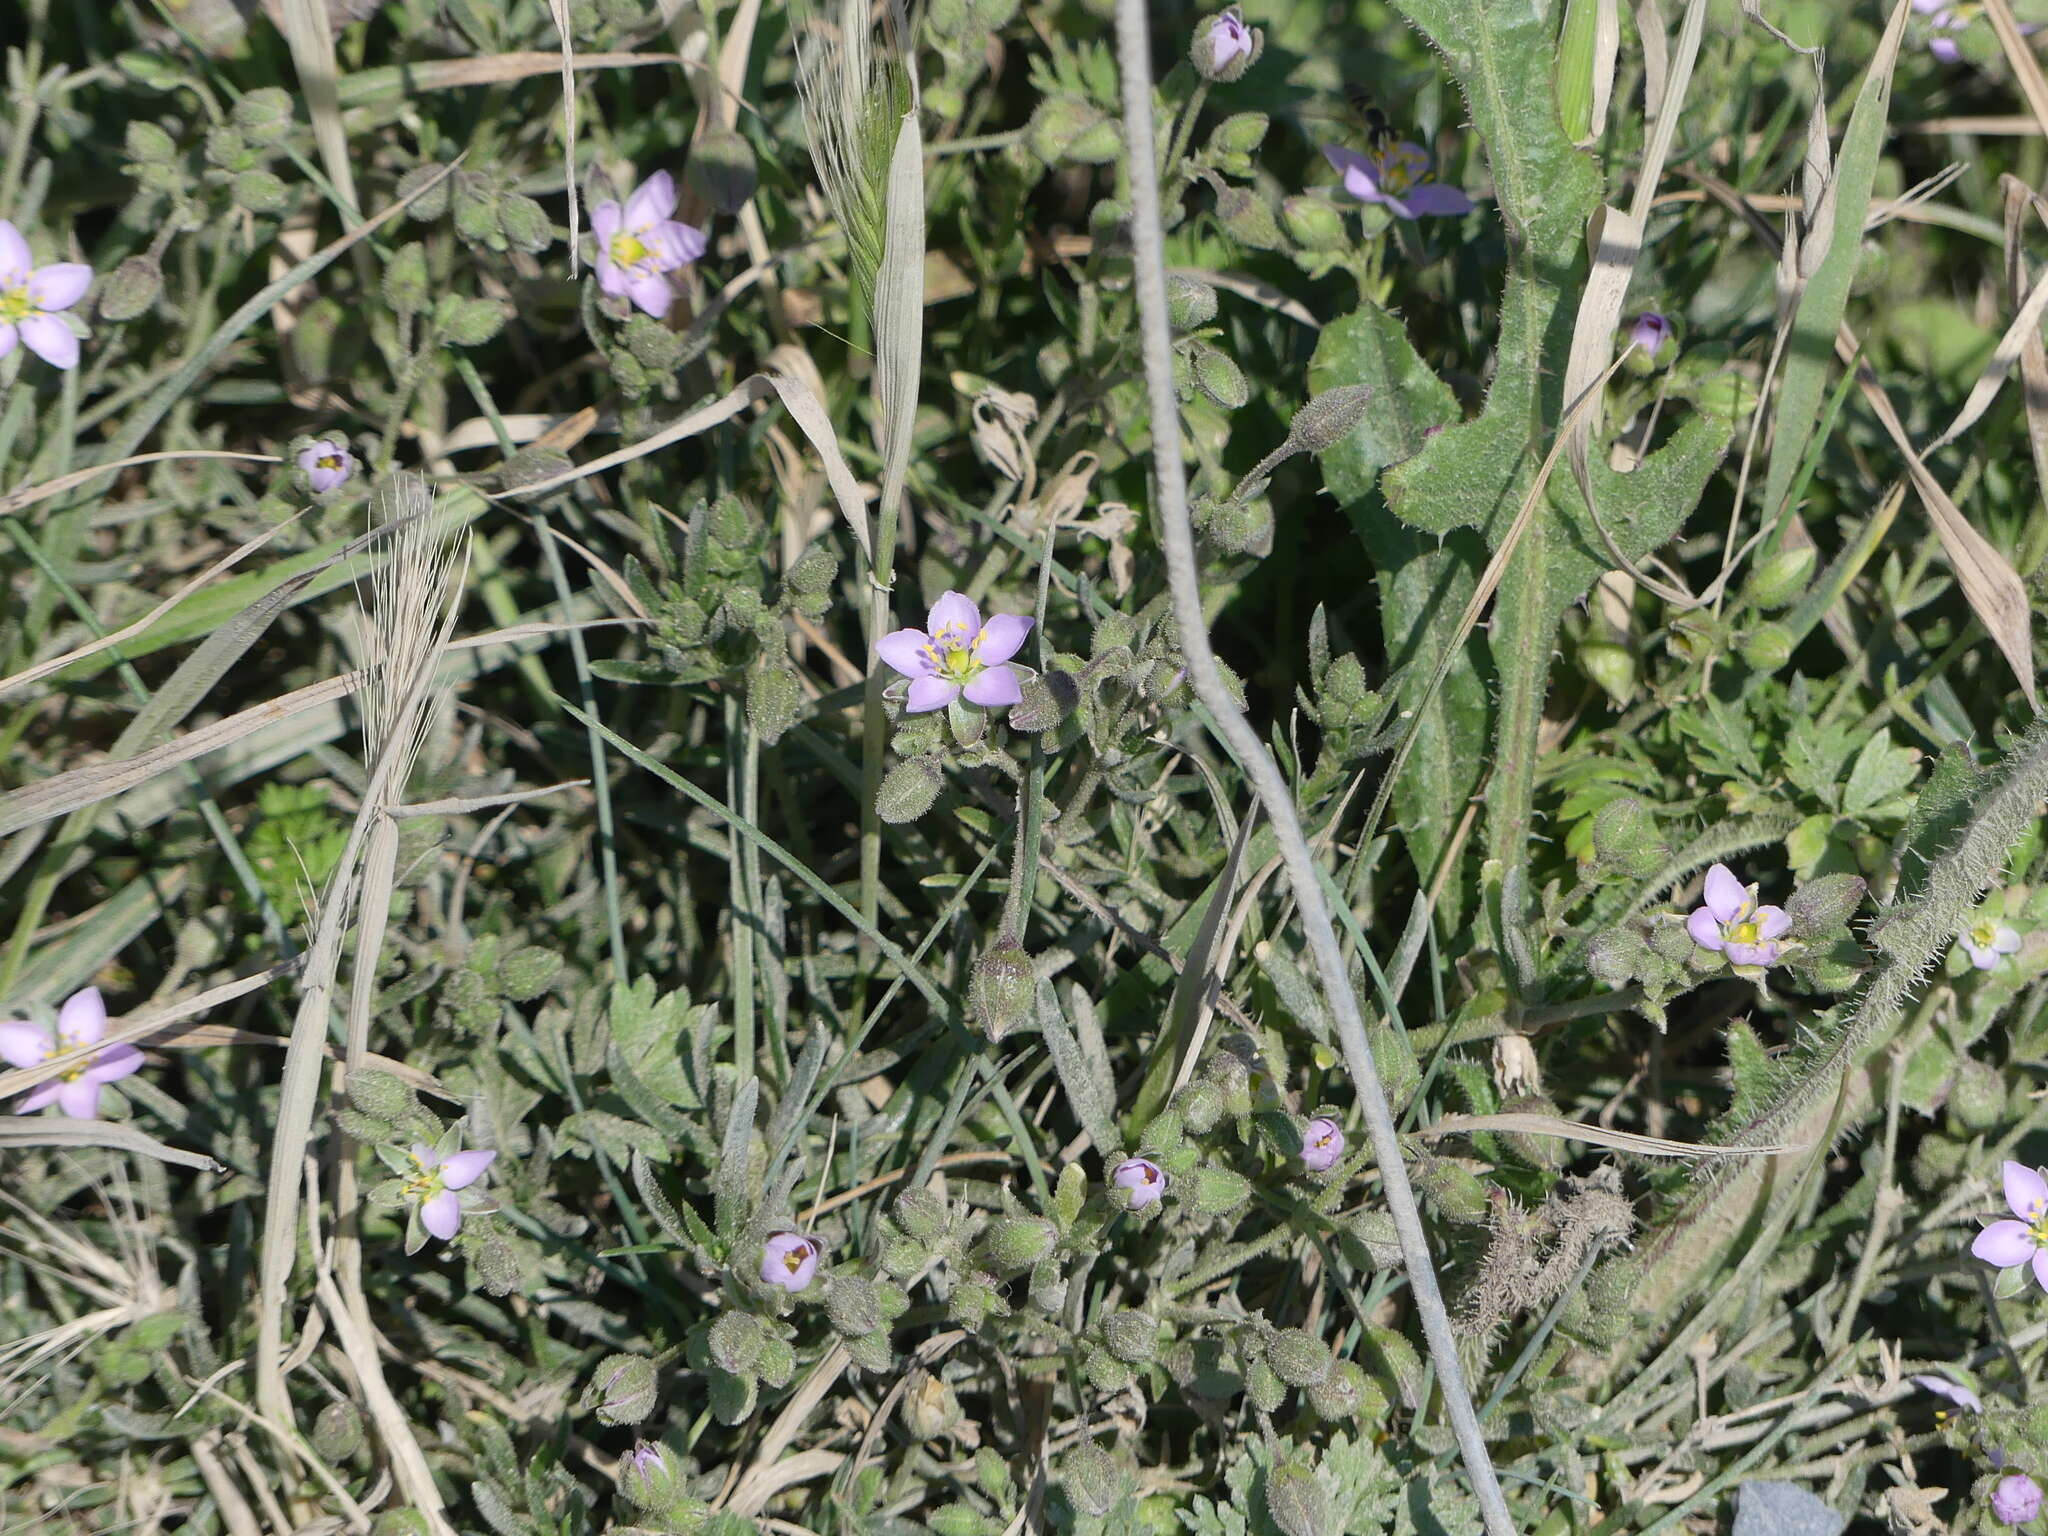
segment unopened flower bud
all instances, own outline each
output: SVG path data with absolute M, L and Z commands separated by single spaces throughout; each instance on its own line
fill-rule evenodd
M 326 1462 L 333 1463 L 345 1461 L 353 1456 L 362 1443 L 363 1431 L 361 1416 L 350 1402 L 337 1400 L 327 1404 L 316 1417 L 311 1437 L 313 1448 Z
M 1460 1164 L 1443 1158 L 1424 1156 L 1415 1165 L 1415 1184 L 1447 1219 L 1467 1221 L 1482 1221 L 1488 1213 L 1489 1203 L 1485 1184 L 1472 1172 Z
M 897 1226 L 909 1237 L 921 1243 L 930 1243 L 938 1238 L 947 1224 L 946 1204 L 939 1195 L 927 1187 L 917 1186 L 903 1188 L 892 1202 L 892 1216 Z
M 974 964 L 969 985 L 969 1013 L 975 1024 L 991 1043 L 997 1042 L 1031 1019 L 1036 989 L 1036 974 L 1029 954 L 1016 945 L 1000 945 L 984 953 Z
M 396 191 L 401 200 L 433 182 L 432 188 L 412 202 L 406 216 L 414 222 L 432 222 L 446 215 L 450 205 L 452 177 L 434 181 L 447 168 L 442 164 L 430 162 L 413 169 L 400 178 Z
M 1058 1236 L 1050 1223 L 1036 1217 L 998 1217 L 989 1226 L 984 1245 L 990 1266 L 1001 1272 L 1012 1272 L 1031 1267 L 1051 1251 Z
M 621 1460 L 618 1474 L 621 1493 L 637 1508 L 656 1513 L 667 1513 L 686 1496 L 686 1481 L 681 1467 L 666 1446 L 642 1441 Z
M 1861 876 L 1845 873 L 1817 877 L 1798 888 L 1784 903 L 1784 910 L 1792 921 L 1791 933 L 1798 938 L 1811 938 L 1827 934 L 1846 925 L 1863 903 L 1868 888 Z
M 284 209 L 290 201 L 290 193 L 284 182 L 272 172 L 259 167 L 241 171 L 232 178 L 230 192 L 233 201 L 239 207 L 255 214 L 274 214 Z
M 1112 1313 L 1103 1320 L 1100 1326 L 1104 1345 L 1119 1360 L 1131 1363 L 1141 1363 L 1151 1359 L 1156 1349 L 1158 1322 L 1145 1313 L 1125 1310 Z
M 435 326 L 442 338 L 451 345 L 466 347 L 484 345 L 502 329 L 507 312 L 498 301 L 487 298 L 473 298 L 450 294 L 443 297 L 435 310 Z
M 1617 706 L 1625 706 L 1634 695 L 1637 687 L 1639 668 L 1636 656 L 1628 647 L 1608 641 L 1589 640 L 1578 646 L 1577 659 L 1581 672 L 1603 690 Z
M 1255 192 L 1243 187 L 1228 187 L 1216 197 L 1215 207 L 1219 221 L 1232 238 L 1255 249 L 1284 249 L 1287 243 L 1267 202 Z
M 1308 1389 L 1307 1396 L 1316 1413 L 1326 1420 L 1337 1422 L 1359 1418 L 1371 1399 L 1379 1395 L 1362 1368 L 1352 1360 L 1337 1360 L 1323 1381 Z
M 1110 1455 L 1092 1443 L 1085 1442 L 1076 1446 L 1063 1458 L 1058 1475 L 1061 1485 L 1078 1512 L 1099 1517 L 1108 1515 L 1123 1497 L 1127 1479 Z
M 1267 1360 L 1282 1380 L 1293 1386 L 1308 1387 L 1321 1382 L 1328 1374 L 1333 1360 L 1328 1347 L 1314 1335 L 1302 1329 L 1287 1329 L 1277 1332 L 1267 1343 Z
M 653 1362 L 641 1357 L 627 1354 L 614 1354 L 601 1361 L 579 1403 L 580 1410 L 595 1413 L 602 1423 L 615 1426 L 642 1422 L 653 1412 L 658 1400 L 658 1378 Z
M 1345 250 L 1350 243 L 1342 212 L 1326 198 L 1303 194 L 1284 197 L 1281 206 L 1281 223 L 1289 237 L 1303 250 L 1324 253 Z
M 290 93 L 280 87 L 263 87 L 248 92 L 235 103 L 232 113 L 233 124 L 248 138 L 259 143 L 278 137 L 291 127 L 293 115 L 293 99 Z
M 1196 384 L 1212 401 L 1228 410 L 1240 409 L 1249 399 L 1250 387 L 1243 372 L 1231 358 L 1217 349 L 1197 344 L 1193 349 L 1191 361 Z
M 1025 130 L 1025 141 L 1044 163 L 1056 167 L 1065 163 L 1108 164 L 1122 152 L 1120 125 L 1092 103 L 1077 96 L 1049 95 L 1041 101 Z
M 359 1111 L 389 1122 L 397 1122 L 407 1118 L 418 1103 L 411 1088 L 394 1076 L 374 1068 L 360 1067 L 348 1073 L 346 1086 L 349 1099 Z
M 1372 386 L 1360 384 L 1333 387 L 1313 397 L 1296 412 L 1289 426 L 1289 440 L 1303 450 L 1319 454 L 1345 440 L 1363 419 L 1373 395 Z
M 759 1358 L 766 1335 L 759 1319 L 750 1313 L 730 1311 L 723 1314 L 709 1331 L 706 1348 L 711 1359 L 719 1368 L 736 1375 L 751 1370 Z
M 1205 80 L 1216 83 L 1230 83 L 1240 78 L 1263 50 L 1263 30 L 1247 27 L 1240 10 L 1233 5 L 1221 13 L 1198 22 L 1190 44 L 1189 59 L 1196 72 Z
M 1780 608 L 1792 601 L 1807 588 L 1817 561 L 1817 549 L 1811 544 L 1796 548 L 1780 548 L 1759 564 L 1742 590 L 1743 601 L 1765 611 Z
M 855 1276 L 836 1276 L 826 1285 L 825 1300 L 828 1319 L 836 1331 L 850 1338 L 866 1337 L 880 1330 L 884 1325 L 873 1283 Z
M 1198 1214 L 1205 1216 L 1221 1216 L 1238 1209 L 1249 1200 L 1251 1192 L 1249 1181 L 1232 1169 L 1211 1165 L 1196 1169 L 1192 1181 L 1191 1203 Z
M 120 322 L 136 318 L 154 305 L 161 292 L 163 281 L 161 269 L 156 260 L 146 254 L 125 259 L 102 283 L 97 302 L 99 315 L 106 320 Z
M 1782 624 L 1771 622 L 1759 626 L 1742 638 L 1739 648 L 1744 661 L 1759 672 L 1772 673 L 1783 667 L 1789 659 L 1794 648 L 1792 633 Z
M 1218 306 L 1216 290 L 1209 284 L 1171 272 L 1167 279 L 1168 308 L 1170 324 L 1176 332 L 1192 331 L 1208 324 L 1216 317 Z

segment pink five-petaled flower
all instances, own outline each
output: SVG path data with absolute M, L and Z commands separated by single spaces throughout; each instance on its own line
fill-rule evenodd
M 820 1252 L 815 1241 L 800 1233 L 784 1231 L 771 1234 L 764 1242 L 760 1274 L 763 1281 L 793 1294 L 803 1291 L 809 1286 L 819 1264 Z
M 0 219 L 0 358 L 11 352 L 18 338 L 35 354 L 60 371 L 74 368 L 79 359 L 79 341 L 67 322 L 55 317 L 72 306 L 86 293 L 94 274 L 91 267 L 81 263 L 59 262 L 35 269 L 27 242 L 13 223 Z
M 1732 966 L 1763 968 L 1777 963 L 1787 946 L 1780 942 L 1793 926 L 1790 916 L 1777 906 L 1758 906 L 1755 885 L 1745 887 L 1726 866 L 1718 863 L 1711 868 L 1705 880 L 1703 903 L 1688 916 L 1687 929 L 1694 941 L 1705 949 L 1724 953 Z
M 352 476 L 356 462 L 341 439 L 321 439 L 310 444 L 295 457 L 298 467 L 307 474 L 309 483 L 314 493 L 325 494 L 339 488 Z
M 1168 1183 L 1167 1176 L 1156 1163 L 1141 1157 L 1133 1157 L 1120 1162 L 1112 1171 L 1110 1183 L 1126 1192 L 1125 1206 L 1132 1211 L 1139 1210 L 1156 1203 L 1163 1197 Z
M 707 247 L 704 231 L 673 219 L 678 199 L 672 177 L 664 170 L 648 177 L 630 194 L 623 207 L 613 200 L 597 205 L 591 218 L 598 246 L 599 285 L 606 294 L 627 296 L 639 309 L 656 318 L 664 317 L 674 296 L 665 274 L 696 261 Z
M 2001 1167 L 2004 1194 L 2014 1219 L 1997 1220 L 1980 1231 L 1970 1247 L 1973 1256 L 2003 1270 L 2030 1263 L 2036 1282 L 2048 1291 L 2048 1181 L 2040 1172 L 2008 1159 Z
M 1346 1139 L 1340 1125 L 1331 1117 L 1319 1116 L 1309 1120 L 1303 1132 L 1302 1161 L 1307 1169 L 1314 1172 L 1326 1172 L 1340 1160 L 1345 1149 Z
M 958 592 L 947 591 L 930 607 L 927 631 L 908 627 L 883 636 L 876 646 L 881 659 L 897 672 L 911 679 L 905 702 L 906 712 L 919 713 L 943 708 L 962 694 L 969 702 L 987 707 L 1011 706 L 1021 702 L 1021 683 L 1015 668 L 1007 664 L 1023 644 L 1035 621 L 1019 615 L 994 614 L 984 623 L 974 602 Z
M 407 1252 L 415 1252 L 425 1241 L 417 1229 L 444 1241 L 452 1239 L 460 1229 L 466 1204 L 457 1192 L 465 1190 L 480 1178 L 498 1154 L 493 1150 L 444 1151 L 416 1142 L 409 1149 L 410 1172 L 402 1191 L 403 1198 L 412 1204 L 417 1226 L 409 1222 Z
M 1676 329 L 1668 317 L 1656 311 L 1645 311 L 1634 320 L 1627 333 L 1627 340 L 1639 349 L 1646 359 L 1653 363 L 1662 363 L 1676 344 Z
M 1403 141 L 1366 154 L 1341 146 L 1325 146 L 1323 153 L 1342 177 L 1347 192 L 1363 202 L 1381 204 L 1399 218 L 1414 220 L 1427 216 L 1459 216 L 1473 211 L 1474 203 L 1463 191 L 1431 180 L 1431 156 L 1417 144 Z
M 2029 1475 L 2014 1471 L 2003 1478 L 1993 1488 L 1991 1496 L 1992 1513 L 2002 1522 L 2009 1525 L 2022 1525 L 2034 1520 L 2042 1508 L 2043 1490 Z
M 1973 967 L 1980 970 L 1995 970 L 2007 956 L 2018 952 L 2022 944 L 2021 935 L 2011 927 L 1987 922 L 1977 924 L 1959 937 L 1958 942 L 1966 953 Z
M 98 1045 L 108 1019 L 104 1002 L 97 988 L 89 987 L 71 996 L 61 1007 L 54 1032 L 25 1019 L 0 1021 L 0 1058 L 15 1068 L 26 1068 L 78 1048 Z M 29 1090 L 13 1107 L 16 1114 L 28 1114 L 54 1103 L 61 1115 L 79 1119 L 96 1119 L 101 1086 L 136 1072 L 144 1062 L 141 1051 L 131 1044 L 116 1044 L 96 1051 L 74 1064 L 68 1071 Z

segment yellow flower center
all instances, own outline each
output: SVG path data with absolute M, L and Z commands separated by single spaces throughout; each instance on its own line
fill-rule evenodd
M 651 249 L 635 234 L 630 232 L 622 232 L 614 236 L 610 247 L 613 260 L 621 266 L 631 268 L 648 261 L 652 255 Z
M 36 313 L 37 308 L 25 285 L 11 288 L 0 288 L 0 323 L 16 324 Z
M 1986 922 L 1975 926 L 1971 931 L 1971 937 L 1977 946 L 1983 948 L 1991 948 L 1996 944 L 1997 932 L 1993 924 Z
M 416 1172 L 403 1186 L 402 1193 L 405 1198 L 413 1200 L 423 1200 L 438 1192 L 442 1177 L 438 1168 L 428 1168 L 416 1154 L 408 1154 Z
M 800 1246 L 789 1249 L 782 1256 L 782 1261 L 788 1273 L 794 1275 L 799 1272 L 809 1255 L 807 1247 Z
M 1426 178 L 1429 167 L 1427 156 L 1414 146 L 1400 145 L 1389 149 L 1378 156 L 1381 192 L 1397 196 L 1403 195 Z
M 1758 943 L 1761 939 L 1759 925 L 1753 921 L 1744 921 L 1733 925 L 1728 937 L 1734 942 L 1751 945 Z
M 323 470 L 339 470 L 342 466 L 341 458 L 334 454 L 322 455 L 316 462 L 317 466 Z

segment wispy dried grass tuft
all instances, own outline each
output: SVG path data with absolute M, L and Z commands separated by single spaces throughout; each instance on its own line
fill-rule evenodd
M 803 3 L 794 8 L 801 20 L 797 75 L 807 138 L 825 196 L 845 231 L 862 301 L 872 304 L 886 252 L 889 174 L 900 126 L 915 97 L 914 80 L 898 49 L 876 49 L 866 0 L 839 0 L 836 15 L 827 19 Z M 900 37 L 904 30 L 900 12 L 893 4 L 888 14 L 891 31 Z

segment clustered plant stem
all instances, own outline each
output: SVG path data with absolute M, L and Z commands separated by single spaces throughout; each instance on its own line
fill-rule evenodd
M 1154 102 L 1147 8 L 1143 0 L 1118 0 L 1116 18 L 1131 206 L 1134 267 L 1150 414 L 1157 516 L 1188 675 L 1222 738 L 1249 776 L 1275 830 L 1300 916 L 1360 1099 L 1408 1268 L 1412 1291 L 1452 1424 L 1490 1536 L 1515 1536 L 1512 1523 L 1464 1377 L 1428 1243 L 1407 1175 L 1397 1130 L 1371 1054 L 1320 880 L 1288 784 L 1238 707 L 1220 673 L 1208 636 L 1187 500 L 1167 307 L 1162 223 L 1154 142 Z

